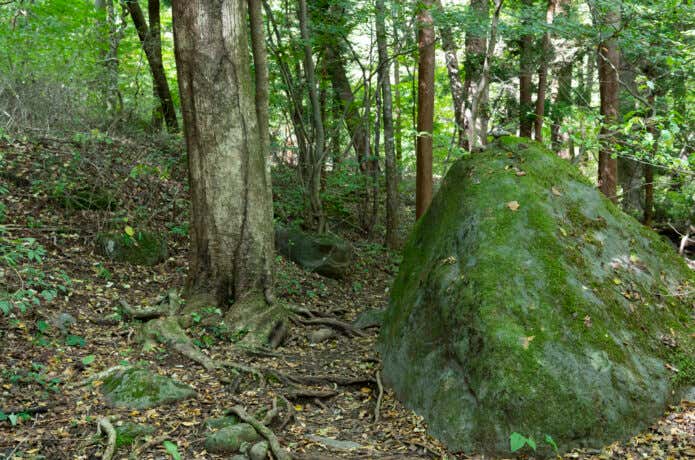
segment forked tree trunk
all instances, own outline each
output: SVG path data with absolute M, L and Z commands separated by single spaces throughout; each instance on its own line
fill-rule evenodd
M 269 311 L 267 307 L 272 297 L 273 225 L 269 178 L 266 167 L 265 141 L 258 121 L 264 110 L 257 110 L 250 68 L 246 0 L 174 0 L 173 8 L 176 59 L 188 158 L 191 195 L 191 242 L 190 265 L 186 289 L 189 303 L 217 305 L 247 322 L 254 316 L 262 317 Z M 262 327 L 259 319 L 252 327 Z
M 151 22 L 149 27 L 137 0 L 126 0 L 125 3 L 133 21 L 150 68 L 154 87 L 160 103 L 163 116 L 169 131 L 174 132 L 178 131 L 177 117 L 163 65 L 159 21 L 159 0 L 149 0 L 148 7 Z
M 467 131 L 463 147 L 472 150 L 476 150 L 484 146 L 487 140 L 488 116 L 488 76 L 484 74 L 486 59 L 492 58 L 487 53 L 488 49 L 487 28 L 479 26 L 482 24 L 487 25 L 489 21 L 490 0 L 471 0 L 470 7 L 478 26 L 470 29 L 466 34 L 465 47 L 464 114 L 465 120 L 464 125 Z
M 420 4 L 420 10 L 417 15 L 418 29 L 418 48 L 419 52 L 418 65 L 418 87 L 416 161 L 416 218 L 420 218 L 428 208 L 432 199 L 433 178 L 432 173 L 433 145 L 434 80 L 435 60 L 435 39 L 433 19 L 431 14 L 432 0 L 423 0 Z
M 618 74 L 619 56 L 617 40 L 613 35 L 620 22 L 620 11 L 613 5 L 608 5 L 602 21 L 604 26 L 609 29 L 607 33 L 608 35 L 598 46 L 597 59 L 599 75 L 600 99 L 601 97 L 600 111 L 603 118 L 603 122 L 600 133 L 601 139 L 599 150 L 598 181 L 599 188 L 612 202 L 617 202 L 617 160 L 612 157 L 616 140 L 614 130 L 609 126 L 617 122 L 619 111 L 619 78 Z
M 399 205 L 398 192 L 398 175 L 394 142 L 393 108 L 390 77 L 390 69 L 387 45 L 387 40 L 385 20 L 386 14 L 384 0 L 376 0 L 376 26 L 379 67 L 379 79 L 381 83 L 383 130 L 384 134 L 385 169 L 386 183 L 386 235 L 385 240 L 386 246 L 392 249 L 398 247 L 398 209 Z
M 466 142 L 466 134 L 465 101 L 466 101 L 464 85 L 461 78 L 459 64 L 457 54 L 458 50 L 449 24 L 444 24 L 439 27 L 442 42 L 442 46 L 445 56 L 445 62 L 449 78 L 450 89 L 453 103 L 457 137 L 457 145 L 461 148 L 465 148 Z M 440 0 L 435 0 L 437 8 L 442 12 L 445 11 Z

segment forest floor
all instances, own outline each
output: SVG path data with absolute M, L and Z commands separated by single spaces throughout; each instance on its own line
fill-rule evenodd
M 33 238 L 47 250 L 40 260 L 24 261 L 42 274 L 45 285 L 61 283 L 65 290 L 21 314 L 0 316 L 0 412 L 7 419 L 0 422 L 0 459 L 96 459 L 104 452 L 106 438 L 96 435 L 98 420 L 109 415 L 116 424 L 126 421 L 152 425 L 156 441 L 130 458 L 168 458 L 162 441 L 174 442 L 183 459 L 220 458 L 204 451 L 205 420 L 239 404 L 253 414 L 268 409 L 276 398 L 287 397 L 291 407 L 284 406 L 270 427 L 295 458 L 318 459 L 341 458 L 480 458 L 450 453 L 427 433 L 424 421 L 397 401 L 387 388 L 383 395 L 374 421 L 381 387 L 378 381 L 379 357 L 374 348 L 379 328 L 366 328 L 358 335 L 337 332 L 332 338 L 313 344 L 308 338 L 319 326 L 294 323 L 284 344 L 264 356 L 239 353 L 215 328 L 194 326 L 189 332 L 206 354 L 216 359 L 297 375 L 329 377 L 314 385 L 306 384 L 304 395 L 278 381 L 263 381 L 242 372 L 229 385 L 185 358 L 162 347 L 143 353 L 135 338 L 136 323 L 125 321 L 106 322 L 104 318 L 118 310 L 123 300 L 134 307 L 184 284 L 187 267 L 187 237 L 170 231 L 168 260 L 152 268 L 116 263 L 94 253 L 94 237 L 102 229 L 125 224 L 124 215 L 132 216 L 127 225 L 173 230 L 185 209 L 184 186 L 174 160 L 168 174 L 156 169 L 145 149 L 126 143 L 65 142 L 51 138 L 40 142 L 0 142 L 0 150 L 9 166 L 0 179 L 0 185 L 8 190 L 0 199 L 6 203 L 6 239 Z M 349 323 L 366 310 L 386 307 L 389 286 L 397 268 L 397 258 L 377 245 L 355 241 L 358 259 L 348 279 L 336 280 L 305 272 L 279 256 L 276 265 L 277 296 L 292 305 Z M 143 365 L 194 387 L 198 397 L 175 404 L 142 411 L 108 408 L 97 383 L 74 387 L 90 375 L 124 362 Z M 645 433 L 595 451 L 572 451 L 564 457 L 606 459 L 695 458 L 695 404 L 686 402 L 672 408 Z M 120 187 L 119 211 L 66 210 L 56 206 L 49 190 L 67 176 L 73 182 L 95 177 Z M 5 290 L 20 287 L 21 264 L 0 274 Z M 63 334 L 50 324 L 62 312 L 77 319 Z M 159 174 L 132 174 L 136 165 L 152 166 Z M 114 458 L 128 458 L 133 448 L 121 448 Z M 29 412 L 29 417 L 9 420 L 7 414 Z M 344 378 L 340 384 L 328 381 L 332 375 Z M 109 155 L 94 154 L 105 149 Z

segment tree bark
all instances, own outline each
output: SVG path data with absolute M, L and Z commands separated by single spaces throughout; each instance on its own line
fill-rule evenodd
M 417 16 L 418 28 L 418 48 L 419 52 L 418 65 L 418 99 L 416 158 L 416 218 L 420 218 L 425 212 L 431 203 L 433 190 L 432 164 L 433 152 L 433 129 L 434 97 L 435 39 L 433 19 L 431 14 L 432 0 L 422 0 Z
M 399 205 L 398 188 L 398 175 L 394 142 L 394 130 L 389 58 L 388 53 L 385 19 L 386 15 L 384 0 L 376 0 L 376 25 L 378 56 L 379 63 L 378 68 L 381 85 L 382 105 L 382 113 L 384 137 L 385 168 L 386 184 L 386 233 L 385 242 L 387 247 L 393 249 L 398 246 L 398 209 Z
M 273 220 L 264 147 L 256 104 L 250 69 L 246 2 L 239 0 L 174 0 L 172 7 L 174 25 L 176 58 L 188 160 L 191 195 L 191 242 L 190 265 L 186 289 L 188 303 L 216 304 L 227 310 L 227 316 L 238 314 L 246 324 L 256 315 L 254 327 L 260 328 L 272 298 Z
M 526 32 L 521 36 L 520 43 L 519 94 L 519 136 L 531 138 L 533 131 L 534 109 L 532 99 L 533 45 L 533 37 L 530 33 Z M 533 0 L 522 0 L 522 11 L 525 16 L 521 24 L 526 28 L 530 27 L 530 19 Z
M 600 111 L 603 118 L 603 123 L 601 129 L 601 140 L 599 150 L 598 181 L 599 188 L 612 202 L 617 202 L 617 160 L 612 157 L 614 152 L 613 147 L 615 143 L 615 131 L 609 126 L 617 122 L 619 111 L 619 78 L 618 74 L 619 62 L 619 54 L 616 39 L 613 34 L 620 24 L 620 15 L 619 6 L 609 5 L 602 19 L 603 25 L 609 29 L 606 37 L 598 44 L 597 60 L 598 64 L 600 95 L 601 100 Z
M 635 216 L 642 214 L 642 193 L 643 169 L 640 163 L 631 158 L 623 157 L 617 158 L 618 176 L 618 182 L 622 190 L 621 197 L 621 206 L 624 211 Z M 623 117 L 636 109 L 635 100 L 630 91 L 637 93 L 638 90 L 636 82 L 636 70 L 625 59 L 621 57 L 620 74 L 620 78 L 625 87 L 621 87 L 619 94 L 619 112 Z
M 458 147 L 465 148 L 466 142 L 466 134 L 467 128 L 465 120 L 465 92 L 464 85 L 461 79 L 460 70 L 457 54 L 458 50 L 449 25 L 447 23 L 440 25 L 439 29 L 442 42 L 442 48 L 445 54 L 445 62 L 449 78 L 450 88 L 454 110 Z M 442 12 L 445 11 L 440 0 L 435 0 L 437 8 Z
M 394 62 L 394 91 L 395 117 L 395 123 L 394 127 L 396 159 L 397 178 L 400 177 L 400 166 L 402 159 L 402 118 L 400 80 L 400 67 L 398 57 L 395 57 Z M 398 14 L 399 0 L 393 0 L 392 6 L 393 26 L 393 32 L 395 43 L 399 43 Z
M 160 102 L 162 111 L 168 130 L 172 132 L 178 132 L 178 123 L 175 110 L 163 64 L 159 20 L 159 0 L 148 0 L 148 11 L 150 15 L 150 26 L 148 26 L 143 13 L 137 0 L 126 0 L 125 3 L 136 29 L 151 71 L 154 87 Z

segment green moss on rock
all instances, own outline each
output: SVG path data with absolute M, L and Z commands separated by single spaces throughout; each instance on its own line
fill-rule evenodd
M 166 240 L 163 236 L 154 233 L 144 232 L 138 232 L 132 237 L 124 233 L 102 233 L 97 236 L 96 247 L 98 253 L 116 261 L 139 265 L 151 266 L 163 262 L 168 256 L 168 252 Z
M 252 426 L 246 423 L 240 423 L 230 426 L 226 426 L 207 436 L 205 443 L 205 448 L 207 452 L 215 454 L 229 454 L 237 452 L 245 444 L 251 447 L 248 443 L 252 443 L 260 439 L 260 436 Z
M 509 454 L 509 435 L 515 431 L 542 441 L 547 433 L 565 450 L 578 446 L 599 446 L 632 434 L 645 427 L 666 408 L 673 395 L 693 384 L 691 376 L 674 380 L 665 365 L 680 356 L 693 356 L 694 348 L 690 330 L 695 277 L 666 241 L 617 209 L 568 163 L 537 143 L 506 136 L 485 151 L 454 163 L 426 215 L 418 222 L 404 251 L 403 261 L 393 287 L 380 338 L 385 377 L 401 399 L 426 418 L 432 432 L 454 450 L 485 452 L 495 455 Z M 663 338 L 672 335 L 677 348 L 665 347 Z M 515 212 L 507 205 L 514 200 L 520 205 Z
M 159 375 L 147 369 L 134 367 L 122 370 L 106 378 L 100 388 L 108 404 L 113 407 L 135 409 L 140 410 L 171 403 L 194 397 L 196 393 L 191 387 L 167 377 Z
M 130 422 L 126 422 L 121 425 L 115 427 L 117 436 L 116 441 L 116 448 L 133 444 L 136 441 L 149 435 L 153 434 L 155 430 L 153 426 L 132 423 Z

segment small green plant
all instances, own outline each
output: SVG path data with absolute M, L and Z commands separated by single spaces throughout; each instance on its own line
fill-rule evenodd
M 510 446 L 511 452 L 516 452 L 522 449 L 527 446 L 535 452 L 537 449 L 537 445 L 535 441 L 531 436 L 527 437 L 517 432 L 512 432 L 510 436 Z M 555 454 L 559 456 L 559 451 L 558 447 L 556 443 L 550 435 L 546 434 L 544 438 L 544 442 L 554 450 Z

